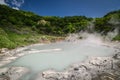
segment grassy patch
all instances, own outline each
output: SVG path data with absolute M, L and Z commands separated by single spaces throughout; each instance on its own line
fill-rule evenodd
M 120 41 L 120 35 L 118 35 L 114 37 L 113 40 L 114 41 Z
M 37 34 L 19 34 L 12 32 L 5 32 L 1 27 L 0 29 L 0 48 L 7 48 L 12 49 L 18 47 L 24 46 L 36 43 L 40 43 L 49 42 L 47 41 L 51 42 L 55 42 L 57 40 L 62 39 L 64 38 L 58 37 L 45 35 Z

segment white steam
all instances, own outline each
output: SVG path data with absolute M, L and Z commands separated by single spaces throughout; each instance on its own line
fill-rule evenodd
M 109 21 L 109 23 L 116 25 L 120 24 L 120 22 L 119 15 L 115 15 L 117 14 L 113 15 Z
M 108 34 L 103 36 L 104 35 L 99 34 L 101 33 L 97 33 L 93 32 L 95 33 L 82 32 L 75 34 L 69 34 L 69 35 L 66 39 L 66 41 L 73 42 L 78 43 L 76 42 L 82 41 L 86 43 L 91 43 L 101 45 L 106 45 L 106 43 L 111 43 L 112 39 L 117 35 L 118 35 L 118 29 L 116 29 L 112 32 L 108 32 Z
M 83 41 L 87 43 L 87 42 L 90 43 L 101 44 L 102 46 L 105 40 L 105 38 L 99 34 L 97 33 L 91 33 L 85 32 L 81 32 L 77 34 L 70 34 L 66 39 L 66 41 L 74 42 Z
M 109 21 L 108 20 L 109 23 L 114 25 L 115 27 L 115 29 L 114 30 L 107 33 L 107 35 L 102 35 L 102 33 L 98 33 L 94 30 L 95 24 L 94 26 L 95 19 L 94 19 L 88 23 L 87 30 L 86 31 L 82 31 L 76 34 L 75 33 L 73 34 L 69 34 L 69 35 L 66 39 L 66 41 L 75 42 L 82 40 L 89 42 L 100 44 L 104 43 L 105 42 L 111 42 L 115 36 L 117 36 L 119 33 L 120 28 L 119 28 L 118 24 L 120 24 L 120 19 L 118 19 L 118 15 L 113 15 Z
M 93 19 L 93 20 L 89 22 L 87 28 L 88 28 L 88 32 L 94 32 L 94 30 L 95 24 L 94 26 L 95 19 Z
M 106 38 L 107 40 L 111 40 L 116 36 L 118 35 L 119 31 L 120 30 L 116 28 L 114 31 L 110 32 L 108 32 Z

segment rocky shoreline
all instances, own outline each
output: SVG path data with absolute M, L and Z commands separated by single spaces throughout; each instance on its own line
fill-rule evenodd
M 43 44 L 34 44 L 29 46 L 17 48 L 12 50 L 8 50 L 7 48 L 2 48 L 0 51 L 0 67 L 1 67 L 15 60 L 20 57 L 31 53 L 29 52 L 33 50 L 28 49 L 30 48 L 30 47 L 38 45 L 45 45 Z
M 31 53 L 27 52 L 31 50 L 28 50 L 29 47 L 37 45 L 44 45 L 42 44 L 35 44 L 33 45 L 28 46 L 24 47 L 18 48 L 11 50 L 7 50 L 9 49 L 4 48 L 0 50 L 0 80 L 19 80 L 19 77 L 20 79 L 23 75 L 28 73 L 29 71 L 27 68 L 23 67 L 18 67 L 14 66 L 10 67 L 2 67 L 5 66 L 7 64 L 8 64 L 20 57 Z
M 67 69 L 63 72 L 57 72 L 53 70 L 51 70 L 45 71 L 39 74 L 36 80 L 120 80 L 120 55 L 118 54 L 117 54 L 112 57 L 93 57 L 82 63 L 72 65 Z M 18 80 L 20 77 L 28 72 L 28 70 L 22 67 L 13 67 L 11 68 L 1 69 L 6 71 L 2 71 L 0 74 L 4 74 L 0 76 L 0 80 L 5 80 L 3 79 L 10 80 Z
M 91 57 L 89 58 L 85 61 L 79 63 L 73 64 L 68 68 L 62 72 L 58 72 L 54 70 L 48 70 L 38 74 L 37 78 L 35 79 L 38 80 L 120 80 L 120 48 L 117 46 L 116 45 L 117 51 L 116 49 L 116 53 L 109 57 Z
M 28 73 L 30 71 L 26 68 L 22 67 L 8 67 L 10 68 L 7 67 L 5 68 L 1 68 L 0 71 L 0 80 L 19 80 L 23 75 Z
M 39 73 L 35 80 L 120 80 L 120 48 L 117 46 L 119 45 L 118 43 L 116 47 L 116 45 L 114 46 L 116 49 L 116 53 L 113 55 L 109 57 L 91 57 L 86 60 L 86 61 L 74 64 L 73 63 L 70 67 L 66 68 L 63 72 L 58 72 L 54 70 L 49 70 L 42 72 Z M 3 51 L 2 55 L 0 57 L 0 80 L 18 80 L 20 77 L 28 72 L 29 72 L 29 70 L 23 67 L 16 67 L 15 66 L 11 67 L 3 68 L 1 67 L 9 63 L 22 56 L 28 54 L 32 54 L 29 52 L 33 50 L 27 49 L 35 45 L 31 45 L 29 46 L 20 48 L 9 51 L 10 50 Z M 37 45 L 44 45 L 42 44 L 34 44 Z
M 39 74 L 36 80 L 120 80 L 120 53 L 118 53 L 112 57 L 93 57 L 84 62 L 76 64 L 74 64 L 72 65 L 63 72 L 57 72 L 53 70 L 51 70 L 45 71 Z

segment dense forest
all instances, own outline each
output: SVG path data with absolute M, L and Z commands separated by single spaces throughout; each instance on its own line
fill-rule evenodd
M 59 36 L 62 37 L 63 37 L 70 33 L 77 33 L 81 31 L 96 32 L 103 34 L 101 35 L 106 35 L 108 32 L 113 31 L 117 29 L 119 32 L 119 34 L 112 40 L 120 40 L 120 10 L 110 12 L 104 16 L 100 18 L 92 18 L 84 16 L 67 16 L 63 17 L 55 16 L 41 16 L 34 14 L 35 13 L 20 10 L 16 10 L 4 5 L 0 5 L 0 48 L 6 47 L 9 48 L 14 48 L 18 46 L 23 46 L 28 44 L 33 43 L 39 42 L 40 39 L 44 40 L 45 39 L 53 39 Z M 93 26 L 93 28 L 91 31 L 90 27 Z M 94 26 L 92 25 L 93 23 L 94 25 Z

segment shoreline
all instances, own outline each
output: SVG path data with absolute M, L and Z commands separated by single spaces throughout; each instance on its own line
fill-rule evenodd
M 4 55 L 0 55 L 0 80 L 5 80 L 3 79 L 12 80 L 19 80 L 23 75 L 27 74 L 30 70 L 28 68 L 22 67 L 18 66 L 20 67 L 13 66 L 9 67 L 3 67 L 6 65 L 12 62 L 18 58 L 19 58 L 25 55 L 30 54 L 32 53 L 26 53 L 26 50 L 27 52 L 29 48 L 33 46 L 40 45 L 45 45 L 42 43 L 43 44 L 40 43 L 38 44 L 33 44 L 28 46 L 16 48 L 16 49 L 4 51 L 4 53 L 1 53 Z
M 53 42 L 46 42 L 48 43 L 44 42 L 43 43 L 39 43 L 31 44 L 27 46 L 20 47 L 14 48 L 16 49 L 8 50 L 7 48 L 3 48 L 3 51 L 1 51 L 2 49 L 0 51 L 1 52 L 0 55 L 0 80 L 2 79 L 2 80 L 6 79 L 9 80 L 13 79 L 11 80 L 17 80 L 23 76 L 23 75 L 27 74 L 30 70 L 26 69 L 28 68 L 22 67 L 18 67 L 14 66 L 10 67 L 3 67 L 6 65 L 12 62 L 18 58 L 19 58 L 25 55 L 30 54 L 32 54 L 29 52 L 33 50 L 32 49 L 28 49 L 33 46 L 44 45 L 53 43 Z M 59 42 L 63 40 L 56 40 L 55 42 L 54 40 L 54 43 Z M 15 77 L 14 79 L 14 73 L 18 73 L 15 75 L 17 75 L 16 79 Z M 10 75 L 7 73 L 10 72 Z M 13 70 L 14 68 L 15 70 L 16 71 Z M 18 72 L 19 71 L 21 72 Z
M 120 80 L 120 76 L 119 78 L 120 74 L 120 49 L 119 47 L 119 51 L 111 56 L 107 57 L 91 57 L 86 60 L 83 61 L 83 62 L 72 64 L 67 68 L 61 72 L 58 72 L 54 70 L 48 70 L 41 72 L 38 74 L 36 79 L 34 80 L 55 80 L 53 79 L 60 80 Z
M 60 39 L 58 38 L 53 42 L 51 41 L 47 42 L 49 41 L 40 43 L 31 44 L 26 46 L 18 47 L 14 49 L 10 50 L 6 48 L 5 48 L 0 49 L 0 67 L 1 67 L 9 63 L 10 63 L 18 58 L 28 54 L 31 54 L 29 51 L 34 51 L 32 49 L 28 49 L 31 47 L 40 45 L 44 45 L 48 44 L 55 43 L 63 41 L 60 37 Z M 24 53 L 26 52 L 28 51 L 28 52 L 29 53 Z M 3 49 L 3 51 L 1 50 Z
M 59 75 L 63 77 L 72 75 L 75 69 L 75 73 L 77 69 L 78 71 L 77 67 L 76 69 L 75 67 L 79 66 L 79 68 L 81 65 L 82 69 L 80 68 L 81 70 L 84 69 L 84 70 L 88 68 L 86 67 L 90 65 L 90 66 L 97 65 L 95 64 L 100 65 L 99 64 L 100 62 L 97 63 L 98 62 L 95 63 L 94 64 L 95 60 L 97 61 L 102 60 L 104 59 L 102 58 L 105 58 L 105 60 L 110 60 L 114 59 L 110 57 L 112 56 L 109 57 L 93 57 L 88 58 L 82 62 L 74 64 L 72 64 L 64 70 L 62 71 L 64 72 L 57 72 L 53 70 L 49 70 L 45 71 L 42 72 L 42 76 L 40 73 L 38 76 L 38 77 L 43 79 L 43 78 L 46 80 L 50 80 L 49 77 L 53 77 L 53 78 L 57 75 Z M 14 49 L 6 52 L 4 56 L 0 61 L 0 67 L 4 66 L 5 65 L 10 63 L 18 58 L 28 54 L 32 54 L 29 52 L 33 50 L 29 49 L 30 47 L 38 45 L 46 45 L 43 43 L 41 44 L 35 44 L 27 46 Z M 24 69 L 25 67 L 22 68 L 19 68 L 21 70 L 25 70 L 26 73 L 26 70 Z M 119 44 L 114 45 L 113 47 L 117 48 L 117 46 Z M 21 72 L 21 75 L 24 75 L 24 72 Z M 92 61 L 92 63 L 87 63 L 90 61 Z M 11 67 L 13 68 L 17 68 L 18 67 Z M 113 55 L 115 55 L 114 52 Z M 0 68 L 1 70 L 3 69 L 1 68 Z M 68 78 L 64 79 L 67 80 L 67 79 Z M 114 44 L 116 43 L 111 43 Z M 120 51 L 120 48 L 118 48 L 119 49 Z M 55 77 L 58 78 L 60 77 Z M 58 79 L 61 80 L 63 79 Z M 85 79 L 88 80 L 90 79 Z M 44 73 L 44 77 L 43 75 Z M 45 79 L 46 77 L 47 79 Z M 9 54 L 11 55 L 8 55 Z
M 29 71 L 27 68 L 23 67 L 17 67 L 13 66 L 15 67 L 10 67 L 0 68 L 0 80 L 18 80 L 24 75 L 28 73 Z

